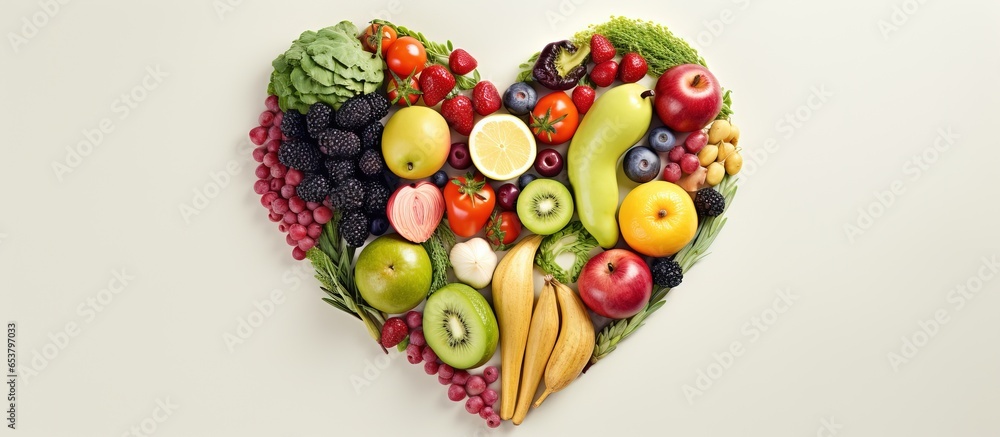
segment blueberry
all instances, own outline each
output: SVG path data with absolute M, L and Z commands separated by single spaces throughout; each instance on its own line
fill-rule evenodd
M 515 115 L 523 115 L 528 113 L 535 107 L 537 100 L 537 95 L 534 89 L 528 84 L 524 82 L 518 82 L 510 86 L 505 92 L 503 96 L 503 103 L 508 112 Z
M 448 175 L 443 171 L 439 171 L 430 176 L 430 181 L 435 185 L 440 188 L 444 188 L 447 184 L 449 180 Z
M 536 175 L 530 173 L 526 173 L 521 175 L 518 179 L 518 187 L 522 190 L 531 182 L 538 178 Z
M 670 151 L 674 146 L 676 142 L 675 136 L 673 132 L 671 132 L 669 128 L 661 126 L 651 130 L 648 136 L 648 143 L 650 147 L 657 152 L 666 153 Z
M 628 150 L 623 160 L 624 171 L 627 177 L 631 180 L 638 183 L 643 183 L 651 181 L 659 174 L 660 168 L 660 158 L 651 148 L 639 146 Z
M 389 223 L 387 218 L 383 216 L 380 216 L 373 219 L 370 224 L 370 233 L 376 236 L 384 234 L 389 228 Z

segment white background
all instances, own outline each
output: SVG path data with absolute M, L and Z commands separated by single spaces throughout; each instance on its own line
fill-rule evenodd
M 38 370 L 18 387 L 18 430 L 0 434 L 32 436 L 119 436 L 151 416 L 158 400 L 178 406 L 156 429 L 156 436 L 483 435 L 808 435 L 998 435 L 1000 322 L 996 316 L 1000 281 L 978 280 L 980 265 L 1000 251 L 995 198 L 997 70 L 1000 66 L 997 2 L 912 0 L 895 16 L 897 30 L 880 32 L 879 20 L 890 24 L 902 0 L 646 2 L 526 1 L 487 7 L 468 2 L 375 2 L 247 1 L 219 14 L 217 1 L 176 2 L 69 1 L 25 44 L 0 48 L 3 151 L 0 174 L 0 321 L 17 320 L 21 370 Z M 723 85 L 732 89 L 747 165 L 729 223 L 706 258 L 637 334 L 516 429 L 507 423 L 494 432 L 446 398 L 446 389 L 399 357 L 358 392 L 352 383 L 379 354 L 360 325 L 322 302 L 316 282 L 299 268 L 250 188 L 254 178 L 245 136 L 261 112 L 270 63 L 303 30 L 386 15 L 441 42 L 449 38 L 478 57 L 483 74 L 504 90 L 520 61 L 543 46 L 613 14 L 654 19 L 696 43 Z M 72 172 L 58 177 L 51 167 L 105 117 L 115 128 Z M 250 337 L 230 350 L 222 339 L 277 288 L 288 296 Z M 186 222 L 178 210 L 234 159 L 242 169 L 201 212 Z M 157 66 L 168 75 L 125 118 L 111 106 Z M 43 9 L 34 1 L 17 0 L 0 5 L 0 31 L 20 33 L 24 22 Z M 100 313 L 80 311 L 122 269 L 134 279 Z M 787 290 L 797 298 L 758 338 L 744 327 L 770 309 L 778 291 Z M 56 342 L 68 322 L 79 330 L 41 370 L 30 360 Z M 723 373 L 711 363 L 735 341 L 745 350 Z M 682 389 L 711 369 L 711 386 L 689 401 Z M 889 353 L 903 354 L 905 337 L 922 345 L 906 363 L 890 364 Z M 970 282 L 982 288 L 961 306 L 954 287 Z M 924 335 L 920 326 L 939 311 L 948 322 Z M 934 138 L 950 128 L 959 137 L 937 152 Z M 813 89 L 825 89 L 833 95 L 806 111 Z M 798 127 L 778 122 L 799 112 Z M 876 198 L 895 183 L 900 194 Z

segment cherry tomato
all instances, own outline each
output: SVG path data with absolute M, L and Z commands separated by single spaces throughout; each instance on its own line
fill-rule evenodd
M 381 53 L 384 58 L 389 48 L 397 39 L 397 34 L 394 28 L 388 25 L 372 23 L 365 30 L 362 36 L 362 41 L 366 50 L 373 53 L 378 49 L 380 38 L 381 40 Z M 378 37 L 379 27 L 381 27 L 381 38 Z
M 552 145 L 561 144 L 570 140 L 576 131 L 579 124 L 579 113 L 572 101 L 571 97 L 563 91 L 555 91 L 539 99 L 531 114 L 531 128 L 536 137 L 540 142 Z
M 481 230 L 486 224 L 494 209 L 496 202 L 494 191 L 490 185 L 486 184 L 485 179 L 482 175 L 474 176 L 470 173 L 465 176 L 452 178 L 444 189 L 444 194 L 447 216 L 450 227 L 457 236 L 464 237 L 471 237 Z
M 522 230 L 522 225 L 516 213 L 512 211 L 506 211 L 495 215 L 491 218 L 487 228 L 486 236 L 490 244 L 497 250 L 506 250 L 518 237 Z M 502 242 L 500 237 L 502 235 Z
M 389 69 L 401 77 L 405 77 L 418 74 L 423 70 L 427 61 L 427 55 L 423 44 L 413 37 L 406 36 L 397 39 L 389 48 L 385 56 L 386 63 Z
M 401 79 L 404 83 L 408 82 L 409 86 L 399 87 L 395 77 L 391 78 L 387 86 L 387 95 L 391 103 L 397 103 L 401 106 L 410 106 L 416 103 L 420 97 L 420 89 L 418 80 L 412 76 L 407 79 Z

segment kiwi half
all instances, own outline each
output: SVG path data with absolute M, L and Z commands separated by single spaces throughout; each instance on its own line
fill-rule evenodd
M 498 324 L 493 312 L 485 298 L 477 291 L 467 285 L 459 283 L 453 283 L 440 288 L 428 298 L 424 309 L 422 326 L 426 343 L 443 362 L 457 369 L 468 369 L 483 365 L 492 357 L 497 347 L 499 336 Z
M 572 217 L 574 210 L 574 206 L 572 196 L 566 186 L 559 182 L 551 179 L 536 179 L 528 184 L 519 195 L 517 202 L 517 211 L 518 217 L 524 226 L 534 233 L 540 235 L 550 235 L 560 230 L 568 224 Z

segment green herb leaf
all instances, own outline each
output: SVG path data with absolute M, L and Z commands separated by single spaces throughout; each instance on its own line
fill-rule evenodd
M 581 221 L 573 221 L 559 231 L 543 239 L 536 254 L 535 263 L 545 272 L 552 275 L 560 282 L 567 284 L 576 282 L 584 266 L 589 258 L 589 252 L 598 246 L 598 242 L 584 227 Z M 575 261 L 570 271 L 566 271 L 555 261 L 559 255 L 568 252 L 575 256 Z
M 452 267 L 449 256 L 451 248 L 456 244 L 456 238 L 449 226 L 447 220 L 442 220 L 430 238 L 422 244 L 431 259 L 432 269 L 432 282 L 428 294 L 429 295 L 448 284 L 448 279 L 447 270 Z

